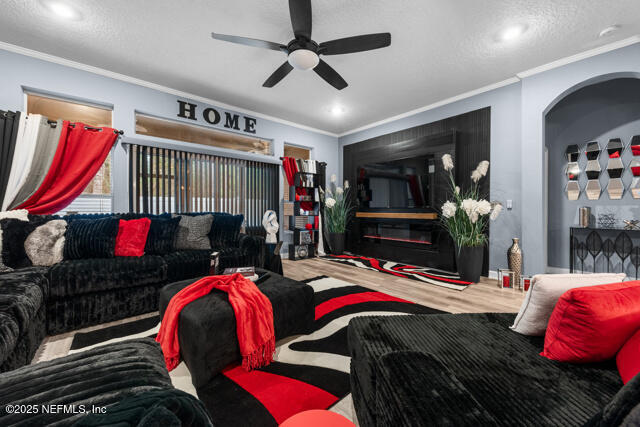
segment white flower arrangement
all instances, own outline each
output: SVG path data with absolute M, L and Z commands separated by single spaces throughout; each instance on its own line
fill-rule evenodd
M 344 233 L 353 215 L 355 208 L 350 196 L 350 187 L 348 181 L 344 181 L 344 187 L 336 186 L 337 178 L 335 174 L 330 177 L 331 182 L 329 188 L 320 191 L 320 199 L 323 203 L 323 209 L 324 215 L 322 220 L 324 225 L 326 225 L 326 230 L 331 233 Z
M 471 175 L 472 185 L 470 190 L 462 191 L 455 183 L 453 172 L 454 165 L 452 158 L 449 154 L 445 154 L 442 158 L 443 167 L 449 174 L 451 190 L 453 199 L 445 202 L 441 207 L 443 224 L 459 247 L 468 247 L 484 245 L 487 241 L 486 230 L 488 226 L 488 221 L 497 219 L 502 210 L 502 204 L 495 202 L 490 202 L 479 196 L 479 181 L 488 174 L 489 166 L 489 161 L 481 161 Z

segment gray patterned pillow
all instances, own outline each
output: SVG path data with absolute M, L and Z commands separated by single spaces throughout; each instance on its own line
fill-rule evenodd
M 209 214 L 196 216 L 180 215 L 173 214 L 172 217 L 181 217 L 176 234 L 175 247 L 176 250 L 192 249 L 211 249 L 211 244 L 208 236 L 213 222 L 213 215 Z
M 40 266 L 50 266 L 62 261 L 65 243 L 65 233 L 67 226 L 67 222 L 63 220 L 52 220 L 36 228 L 26 239 L 24 244 L 26 253 L 33 265 Z

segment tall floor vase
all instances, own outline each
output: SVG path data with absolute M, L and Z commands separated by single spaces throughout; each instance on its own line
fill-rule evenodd
M 509 270 L 513 271 L 513 288 L 520 289 L 521 278 L 522 270 L 522 252 L 520 247 L 518 238 L 513 238 L 513 242 L 511 246 L 508 251 L 508 266 Z

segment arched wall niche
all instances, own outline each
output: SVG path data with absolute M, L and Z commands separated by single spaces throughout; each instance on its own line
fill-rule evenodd
M 576 84 L 560 93 L 544 110 L 543 133 L 544 146 L 548 153 L 545 178 L 546 196 L 544 201 L 546 205 L 545 238 L 546 264 L 551 271 L 565 271 L 570 265 L 569 228 L 578 224 L 578 207 L 589 206 L 595 219 L 603 213 L 615 213 L 617 220 L 616 226 L 622 226 L 623 219 L 640 219 L 640 203 L 627 191 L 633 180 L 629 165 L 634 158 L 628 146 L 633 136 L 640 134 L 640 72 L 616 72 L 593 77 Z M 606 171 L 609 158 L 606 152 L 607 143 L 613 138 L 620 138 L 624 148 L 621 159 L 624 166 L 622 180 L 625 191 L 621 199 L 612 199 L 607 192 L 607 187 L 611 181 Z M 591 200 L 586 196 L 587 178 L 585 172 L 587 167 L 586 144 L 592 141 L 597 141 L 602 152 L 597 161 L 602 172 L 596 181 L 602 191 L 598 200 Z M 570 200 L 565 190 L 569 180 L 566 174 L 567 160 L 565 151 L 569 145 L 578 145 L 580 153 L 578 157 L 579 174 L 577 183 L 581 193 L 577 200 Z M 595 260 L 597 271 L 607 271 L 608 262 L 603 256 Z M 614 256 L 610 268 L 620 272 L 622 267 Z M 589 255 L 585 269 L 593 271 L 593 259 Z

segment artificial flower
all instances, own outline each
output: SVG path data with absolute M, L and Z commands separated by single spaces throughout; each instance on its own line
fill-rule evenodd
M 500 203 L 495 203 L 493 206 L 493 208 L 490 217 L 491 220 L 495 220 L 499 216 L 501 212 L 503 207 L 502 206 Z
M 330 178 L 330 182 L 335 183 L 337 180 L 337 176 L 334 174 L 332 174 Z
M 457 208 L 455 204 L 450 201 L 448 201 L 443 204 L 442 209 L 442 215 L 446 218 L 450 218 L 454 216 L 456 212 Z
M 336 202 L 336 200 L 330 197 L 326 199 L 325 202 L 326 207 L 331 208 L 332 208 L 335 206 Z
M 486 176 L 487 173 L 489 168 L 489 161 L 484 160 L 479 163 L 476 169 L 481 175 L 482 176 Z
M 486 215 L 490 213 L 492 209 L 492 207 L 491 203 L 483 199 L 477 202 L 476 203 L 474 211 L 475 210 L 480 215 Z
M 343 188 L 341 187 L 337 187 L 335 191 L 337 195 L 342 195 L 344 192 Z
M 450 154 L 446 154 L 442 156 L 442 158 L 443 166 L 446 171 L 449 171 L 453 169 L 454 167 L 454 165 L 452 157 Z
M 471 178 L 475 184 L 476 183 L 482 178 L 482 175 L 477 169 L 473 171 L 471 175 Z
M 346 180 L 344 182 L 344 188 L 345 190 L 349 188 L 349 182 L 350 181 Z

